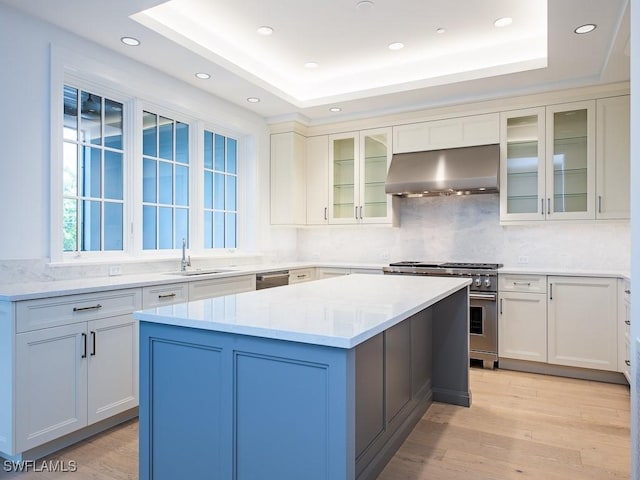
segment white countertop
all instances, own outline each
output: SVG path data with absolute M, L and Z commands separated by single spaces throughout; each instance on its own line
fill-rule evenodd
M 431 277 L 353 274 L 348 276 L 325 279 L 316 281 L 160 307 L 134 313 L 134 318 L 143 321 L 313 344 L 343 348 L 351 348 L 359 344 L 470 284 L 470 279 Z
M 69 280 L 0 284 L 0 301 L 18 301 L 59 296 L 130 288 L 177 283 L 261 273 L 278 270 L 320 267 L 329 268 L 343 268 L 382 269 L 382 265 L 364 264 L 353 264 L 310 262 L 288 262 L 273 264 L 256 264 L 237 266 L 208 267 L 226 271 L 222 273 L 193 275 L 183 275 L 178 272 L 156 272 L 140 274 L 99 277 L 80 278 Z
M 622 278 L 630 280 L 630 274 L 631 273 L 611 270 L 597 269 L 573 269 L 558 267 L 541 267 L 519 266 L 504 266 L 498 270 L 498 274 L 550 275 L 569 276 L 580 276 L 603 277 Z

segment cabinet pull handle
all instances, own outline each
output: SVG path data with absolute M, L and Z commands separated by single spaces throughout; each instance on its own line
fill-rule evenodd
M 513 284 L 514 286 L 519 285 L 523 285 L 528 287 L 531 286 L 531 282 L 515 282 L 514 280 Z
M 500 315 L 504 314 L 503 313 L 503 300 L 501 297 L 500 302 Z
M 358 208 L 356 205 L 354 208 L 354 214 L 356 221 L 358 218 Z
M 92 310 L 96 310 L 102 308 L 102 305 L 100 304 L 95 304 L 97 305 L 86 307 L 74 307 L 73 310 L 75 312 L 87 311 Z
M 363 217 L 363 208 L 362 206 L 358 207 L 360 208 L 360 218 L 362 221 Z
M 553 300 L 553 284 L 549 284 L 550 290 L 550 300 Z
M 296 277 L 300 279 L 301 278 L 306 278 L 306 274 L 298 274 Z
M 166 294 L 160 294 L 158 295 L 158 299 L 162 299 L 175 297 L 176 295 L 176 293 L 174 292 Z
M 628 325 L 632 324 L 631 323 L 630 320 L 625 320 L 625 324 Z
M 95 331 L 91 331 L 92 341 L 92 351 L 90 355 L 93 356 L 97 355 L 96 354 L 96 333 Z
M 630 289 L 625 289 L 624 292 L 626 294 L 631 294 L 631 293 Z
M 541 215 L 543 215 L 543 217 L 545 213 L 544 210 L 544 198 L 539 199 L 541 200 Z
M 625 360 L 625 364 L 628 366 L 632 365 L 631 364 L 630 360 Z
M 81 356 L 81 358 L 87 358 L 87 337 L 86 333 L 82 333 L 83 345 L 83 352 Z
M 328 220 L 328 207 L 325 207 L 324 210 L 324 220 Z
M 549 197 L 547 200 L 547 215 L 550 215 L 551 213 L 551 200 Z
M 602 213 L 602 197 L 600 194 L 598 197 L 598 213 Z

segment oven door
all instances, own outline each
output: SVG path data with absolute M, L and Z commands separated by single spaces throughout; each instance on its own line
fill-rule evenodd
M 470 316 L 470 344 L 471 358 L 474 358 L 473 352 L 485 352 L 497 355 L 497 293 L 482 293 L 470 292 L 469 296 Z

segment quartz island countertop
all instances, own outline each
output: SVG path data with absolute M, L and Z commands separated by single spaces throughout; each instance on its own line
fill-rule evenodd
M 470 284 L 469 279 L 451 278 L 353 274 L 346 276 L 287 286 L 159 307 L 134 313 L 134 318 L 143 321 L 186 327 L 342 348 L 352 348 Z

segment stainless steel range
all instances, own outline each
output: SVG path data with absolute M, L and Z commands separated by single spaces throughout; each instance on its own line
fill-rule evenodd
M 439 276 L 447 276 L 468 277 L 472 279 L 469 296 L 470 314 L 470 359 L 482 360 L 484 368 L 493 368 L 498 360 L 498 313 L 497 306 L 498 288 L 497 273 L 502 264 L 488 263 L 450 263 L 406 261 L 393 263 L 383 268 L 384 274 Z

